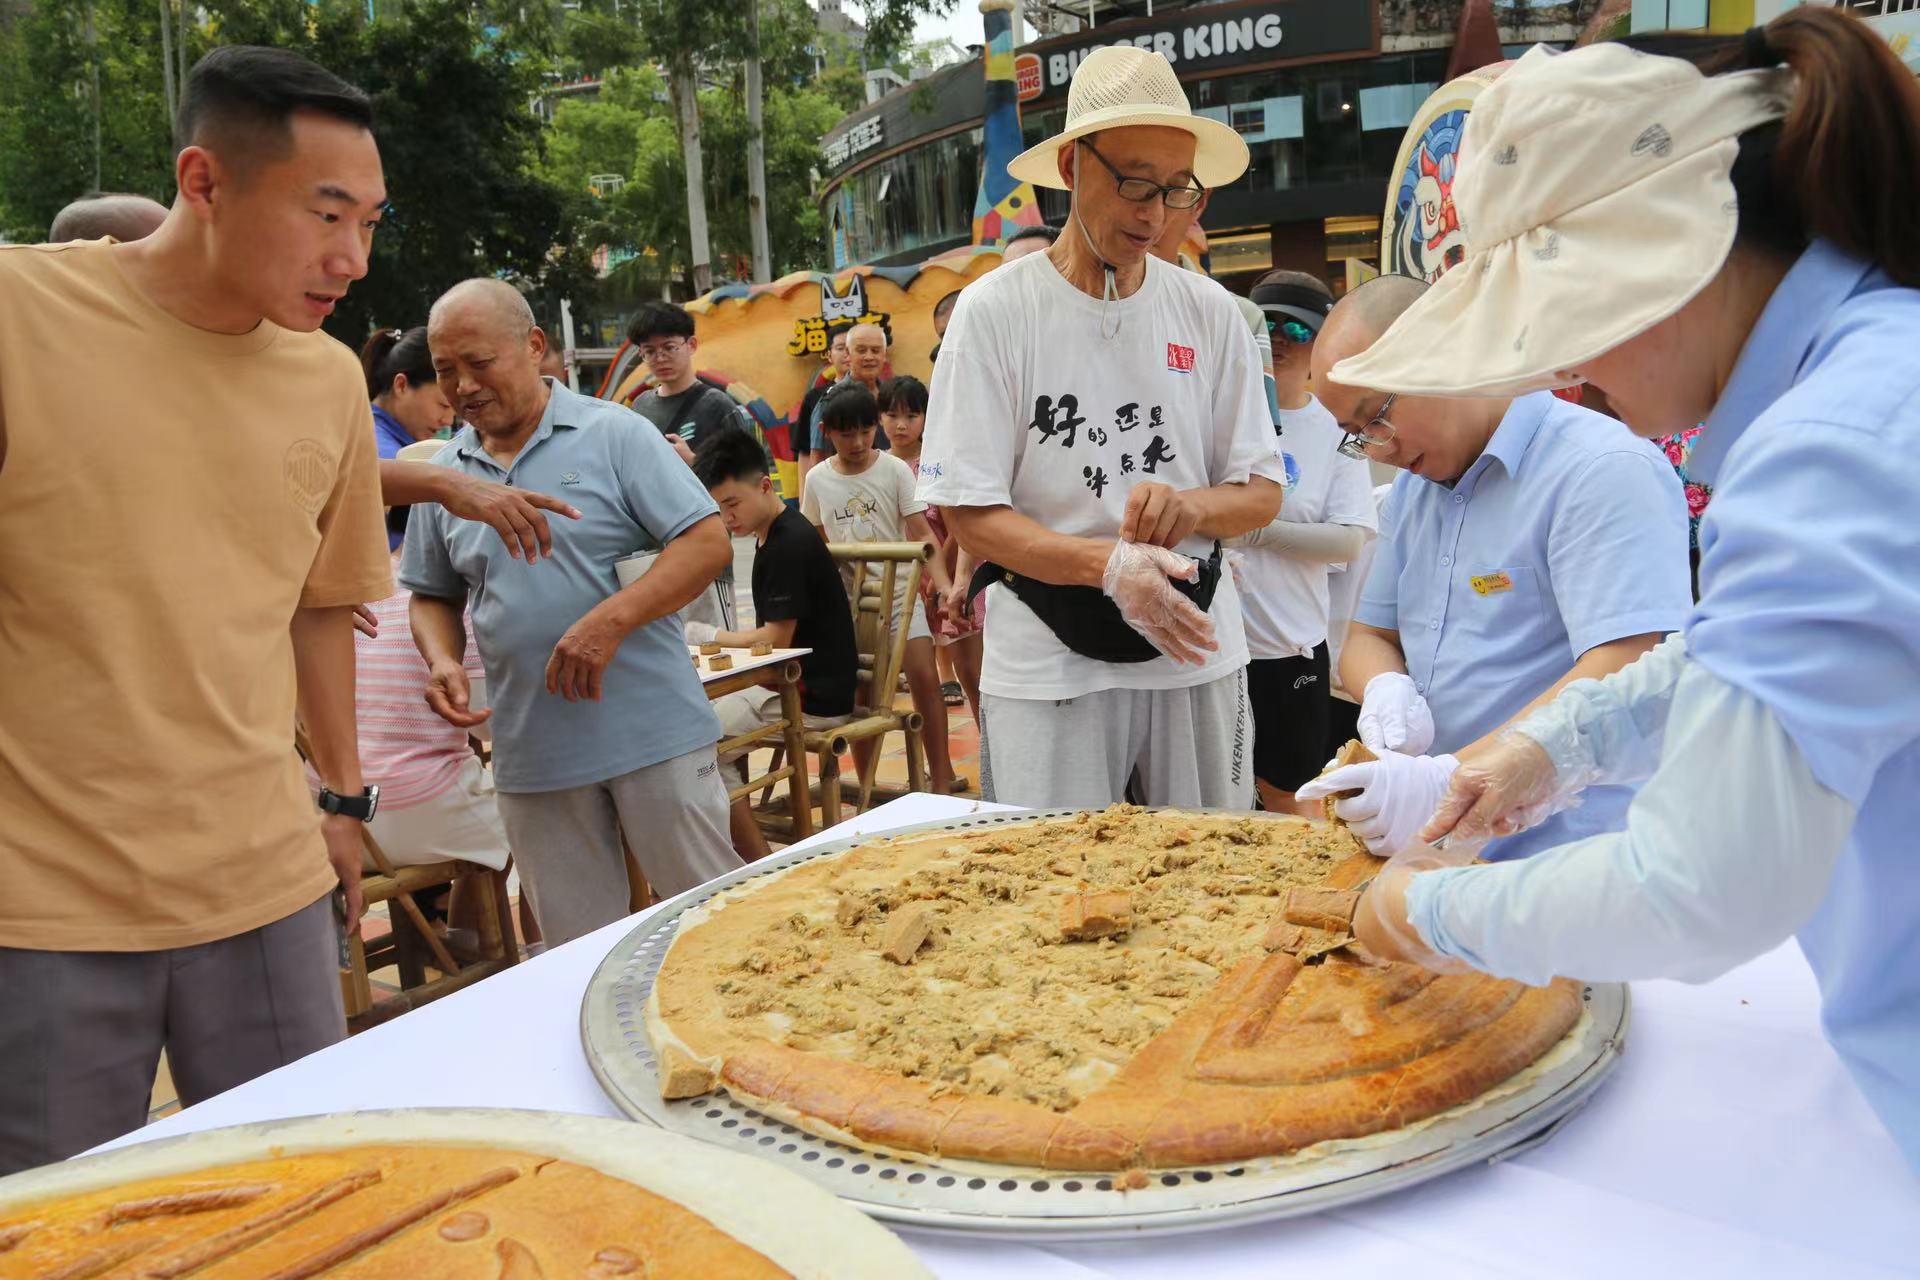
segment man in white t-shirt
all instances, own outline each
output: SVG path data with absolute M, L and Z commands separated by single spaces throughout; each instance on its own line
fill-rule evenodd
M 1283 510 L 1277 520 L 1232 542 L 1243 554 L 1238 577 L 1249 650 L 1248 684 L 1254 722 L 1254 773 L 1264 809 L 1278 812 L 1295 811 L 1294 789 L 1322 771 L 1330 715 L 1329 568 L 1355 560 L 1377 526 L 1366 463 L 1338 453 L 1346 434 L 1308 389 L 1312 343 L 1335 300 L 1324 284 L 1308 274 L 1283 270 L 1268 273 L 1255 283 L 1250 300 L 1260 310 L 1272 343 L 1276 441 L 1285 469 Z
M 1172 69 L 1158 53 L 1118 45 L 1091 53 L 1074 73 L 1065 130 L 1008 166 L 1014 178 L 1074 192 L 1068 227 L 1053 248 L 992 271 L 962 292 L 936 368 L 920 472 L 920 497 L 948 511 L 950 526 L 993 582 L 981 685 L 991 747 L 983 766 L 995 800 L 1028 806 L 1098 806 L 1121 799 L 1131 781 L 1147 803 L 1249 808 L 1252 796 L 1246 645 L 1237 597 L 1218 542 L 1267 524 L 1280 509 L 1282 460 L 1276 455 L 1255 343 L 1229 296 L 1218 284 L 1152 257 L 1171 207 L 1193 209 L 1207 188 L 1236 180 L 1247 164 L 1246 144 L 1225 124 L 1192 114 Z

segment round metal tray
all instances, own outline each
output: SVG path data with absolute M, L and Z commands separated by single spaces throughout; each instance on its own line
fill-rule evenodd
M 668 902 L 610 952 L 588 985 L 581 1011 L 582 1042 L 592 1070 L 611 1099 L 629 1116 L 733 1150 L 758 1155 L 804 1175 L 878 1218 L 922 1230 L 948 1234 L 1073 1239 L 1108 1239 L 1313 1213 L 1392 1192 L 1472 1164 L 1495 1161 L 1541 1143 L 1580 1107 L 1613 1069 L 1625 1044 L 1631 1006 L 1624 984 L 1596 984 L 1585 987 L 1586 1016 L 1572 1034 L 1580 1040 L 1549 1056 L 1559 1059 L 1516 1091 L 1448 1111 L 1384 1143 L 1326 1144 L 1301 1154 L 1199 1168 L 1150 1171 L 1146 1188 L 1116 1192 L 1110 1176 L 1057 1174 L 901 1159 L 821 1138 L 765 1115 L 723 1093 L 672 1102 L 661 1097 L 645 1016 L 649 994 L 682 915 L 737 884 L 882 837 L 1011 825 L 1068 816 L 1065 810 L 963 817 L 851 837 L 752 863 Z

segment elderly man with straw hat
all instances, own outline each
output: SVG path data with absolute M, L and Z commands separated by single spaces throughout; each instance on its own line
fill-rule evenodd
M 1112 46 L 1092 53 L 1074 73 L 1064 131 L 1018 157 L 1008 168 L 1015 178 L 1072 192 L 1071 212 L 1058 243 L 979 279 L 959 299 L 935 374 L 920 473 L 920 497 L 943 507 L 963 547 L 982 563 L 970 589 L 992 591 L 981 687 L 992 747 L 982 766 L 993 799 L 1024 805 L 1100 805 L 1119 800 L 1130 785 L 1148 803 L 1250 808 L 1253 782 L 1244 631 L 1231 574 L 1223 573 L 1220 541 L 1265 525 L 1279 510 L 1284 465 L 1276 454 L 1256 347 L 1230 296 L 1218 284 L 1153 257 L 1167 220 L 1245 172 L 1248 149 L 1233 129 L 1192 113 L 1169 63 L 1152 51 Z

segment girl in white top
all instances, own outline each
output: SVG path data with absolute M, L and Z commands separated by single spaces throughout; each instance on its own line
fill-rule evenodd
M 802 513 L 830 544 L 869 542 L 937 542 L 925 514 L 927 504 L 915 496 L 917 477 L 911 467 L 873 446 L 880 423 L 878 405 L 872 393 L 857 382 L 847 382 L 827 394 L 819 411 L 822 432 L 834 455 L 811 471 L 802 495 Z M 913 701 L 924 720 L 923 734 L 930 784 L 936 795 L 966 788 L 965 782 L 956 786 L 948 743 L 948 715 L 940 689 L 931 634 L 920 600 L 901 589 L 895 596 L 895 625 L 909 627 L 904 667 Z M 936 556 L 925 565 L 943 607 L 953 589 L 943 560 Z M 865 763 L 861 747 L 872 750 L 872 740 L 855 744 L 856 763 Z M 883 691 L 875 691 L 874 706 L 890 705 Z

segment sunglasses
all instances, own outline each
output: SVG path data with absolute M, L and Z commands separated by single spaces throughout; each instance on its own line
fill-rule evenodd
M 1268 316 L 1266 323 L 1269 334 L 1284 337 L 1287 341 L 1297 344 L 1304 344 L 1313 341 L 1315 336 L 1313 331 L 1305 325 L 1295 320 L 1282 321 Z

